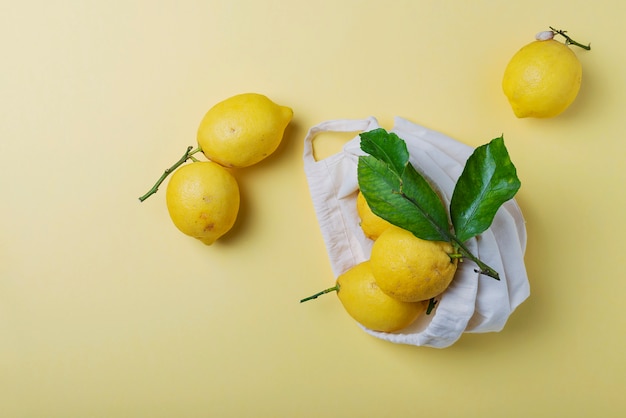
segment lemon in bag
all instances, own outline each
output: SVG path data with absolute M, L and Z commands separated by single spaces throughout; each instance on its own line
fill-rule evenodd
M 382 232 L 392 225 L 391 223 L 373 213 L 366 200 L 360 190 L 357 195 L 357 210 L 360 220 L 360 225 L 366 237 L 372 240 L 376 240 Z
M 368 329 L 383 332 L 395 332 L 407 327 L 415 321 L 420 315 L 426 311 L 427 303 L 423 302 L 403 302 L 389 296 L 380 290 L 372 273 L 370 261 L 365 261 L 354 266 L 338 276 L 335 286 L 318 293 L 310 297 L 301 300 L 301 302 L 314 299 L 323 294 L 335 291 L 346 312 L 356 321 Z
M 458 259 L 450 256 L 455 252 L 452 246 L 449 242 L 422 240 L 406 230 L 394 226 L 385 230 L 374 243 L 371 252 L 370 261 L 372 272 L 377 284 L 383 292 L 395 299 L 406 302 L 413 302 L 424 301 L 443 293 L 452 281 L 456 272 Z

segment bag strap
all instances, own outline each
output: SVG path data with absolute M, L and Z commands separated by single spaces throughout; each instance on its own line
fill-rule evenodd
M 373 117 L 369 117 L 364 119 L 345 119 L 324 121 L 310 128 L 304 140 L 304 155 L 303 157 L 306 164 L 312 164 L 317 162 L 314 157 L 313 148 L 313 140 L 318 134 L 326 132 L 359 132 L 371 130 L 379 127 L 377 120 Z

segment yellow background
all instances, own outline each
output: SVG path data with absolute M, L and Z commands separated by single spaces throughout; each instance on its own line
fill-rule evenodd
M 5 417 L 555 417 L 617 417 L 626 415 L 626 314 L 623 257 L 624 222 L 626 61 L 623 4 L 617 0 L 491 1 L 301 1 L 59 1 L 0 2 L 0 416 Z M 529 237 L 526 260 L 532 293 L 500 333 L 465 335 L 453 346 L 444 350 L 396 345 L 367 336 L 348 316 L 332 294 L 301 306 L 297 300 L 334 283 L 308 190 L 302 162 L 302 141 L 309 127 L 327 119 L 360 118 L 372 115 L 389 129 L 397 115 L 477 146 L 503 133 L 523 184 L 517 198 L 526 218 Z M 277 153 L 257 166 L 237 172 L 244 203 L 236 226 L 228 236 L 210 248 L 177 232 L 167 216 L 163 190 L 141 204 L 137 200 L 194 140 L 199 120 L 212 105 L 229 96 L 248 91 L 260 92 L 294 109 L 296 115 Z M 574 39 L 593 44 L 590 52 L 574 49 L 584 68 L 583 85 L 576 102 L 565 114 L 550 120 L 515 119 L 499 87 L 503 69 L 514 52 L 550 25 L 568 30 Z M 334 149 L 341 141 L 332 138 L 319 144 Z

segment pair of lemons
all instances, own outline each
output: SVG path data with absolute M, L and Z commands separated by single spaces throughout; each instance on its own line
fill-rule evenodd
M 374 214 L 371 210 L 361 192 L 357 193 L 357 209 L 364 234 L 374 242 L 369 260 L 360 263 L 339 276 L 336 282 L 337 295 L 349 315 L 363 326 L 376 331 L 394 332 L 405 328 L 415 321 L 427 308 L 428 300 L 442 293 L 451 283 L 457 268 L 457 260 L 450 257 L 454 248 L 447 242 L 421 240 L 410 232 L 395 226 Z
M 167 186 L 166 201 L 169 214 L 176 227 L 185 234 L 198 239 L 208 245 L 212 244 L 234 226 L 239 211 L 240 201 L 240 193 L 238 183 L 230 169 L 248 167 L 261 161 L 273 153 L 281 142 L 286 128 L 293 116 L 292 108 L 276 104 L 264 95 L 253 93 L 246 93 L 231 97 L 213 106 L 202 119 L 197 134 L 198 147 L 210 161 L 197 161 L 181 166 L 175 170 Z

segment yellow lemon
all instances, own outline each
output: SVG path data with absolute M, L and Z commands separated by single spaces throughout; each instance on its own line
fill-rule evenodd
M 169 214 L 175 226 L 183 233 L 198 239 L 208 245 L 212 244 L 232 228 L 237 218 L 240 202 L 240 195 L 237 181 L 228 170 L 216 163 L 209 161 L 195 162 L 180 167 L 173 173 L 166 190 L 166 201 Z
M 204 154 L 211 160 L 227 167 L 246 167 L 257 163 L 269 156 L 277 149 L 282 140 L 286 128 L 293 116 L 292 108 L 278 105 L 264 95 L 253 93 L 246 93 L 231 97 L 215 105 L 206 113 L 201 122 L 197 134 L 197 141 Z
M 373 213 L 361 191 L 359 191 L 357 197 L 357 211 L 360 218 L 360 225 L 365 235 L 372 240 L 376 240 L 384 230 L 391 226 L 391 223 Z
M 401 330 L 415 321 L 426 309 L 426 304 L 421 302 L 414 303 L 402 302 L 390 297 L 380 290 L 373 275 L 369 261 L 365 261 L 351 268 L 337 278 L 337 295 L 345 309 L 352 318 L 365 327 L 375 331 L 390 332 Z
M 538 118 L 546 118 L 553 117 L 563 112 L 575 100 L 580 88 L 582 77 L 582 66 L 575 54 L 566 44 L 553 39 L 537 40 L 523 47 L 512 57 L 505 70 L 502 85 L 503 90 L 517 118 L 533 117 Z
M 453 248 L 450 243 L 437 241 L 428 241 L 417 238 L 410 232 L 394 226 L 386 229 L 374 243 L 372 249 L 370 258 L 371 268 L 377 284 L 383 292 L 392 297 L 401 301 L 410 302 L 424 301 L 441 294 L 451 283 L 457 268 L 457 260 L 450 257 L 453 252 Z

